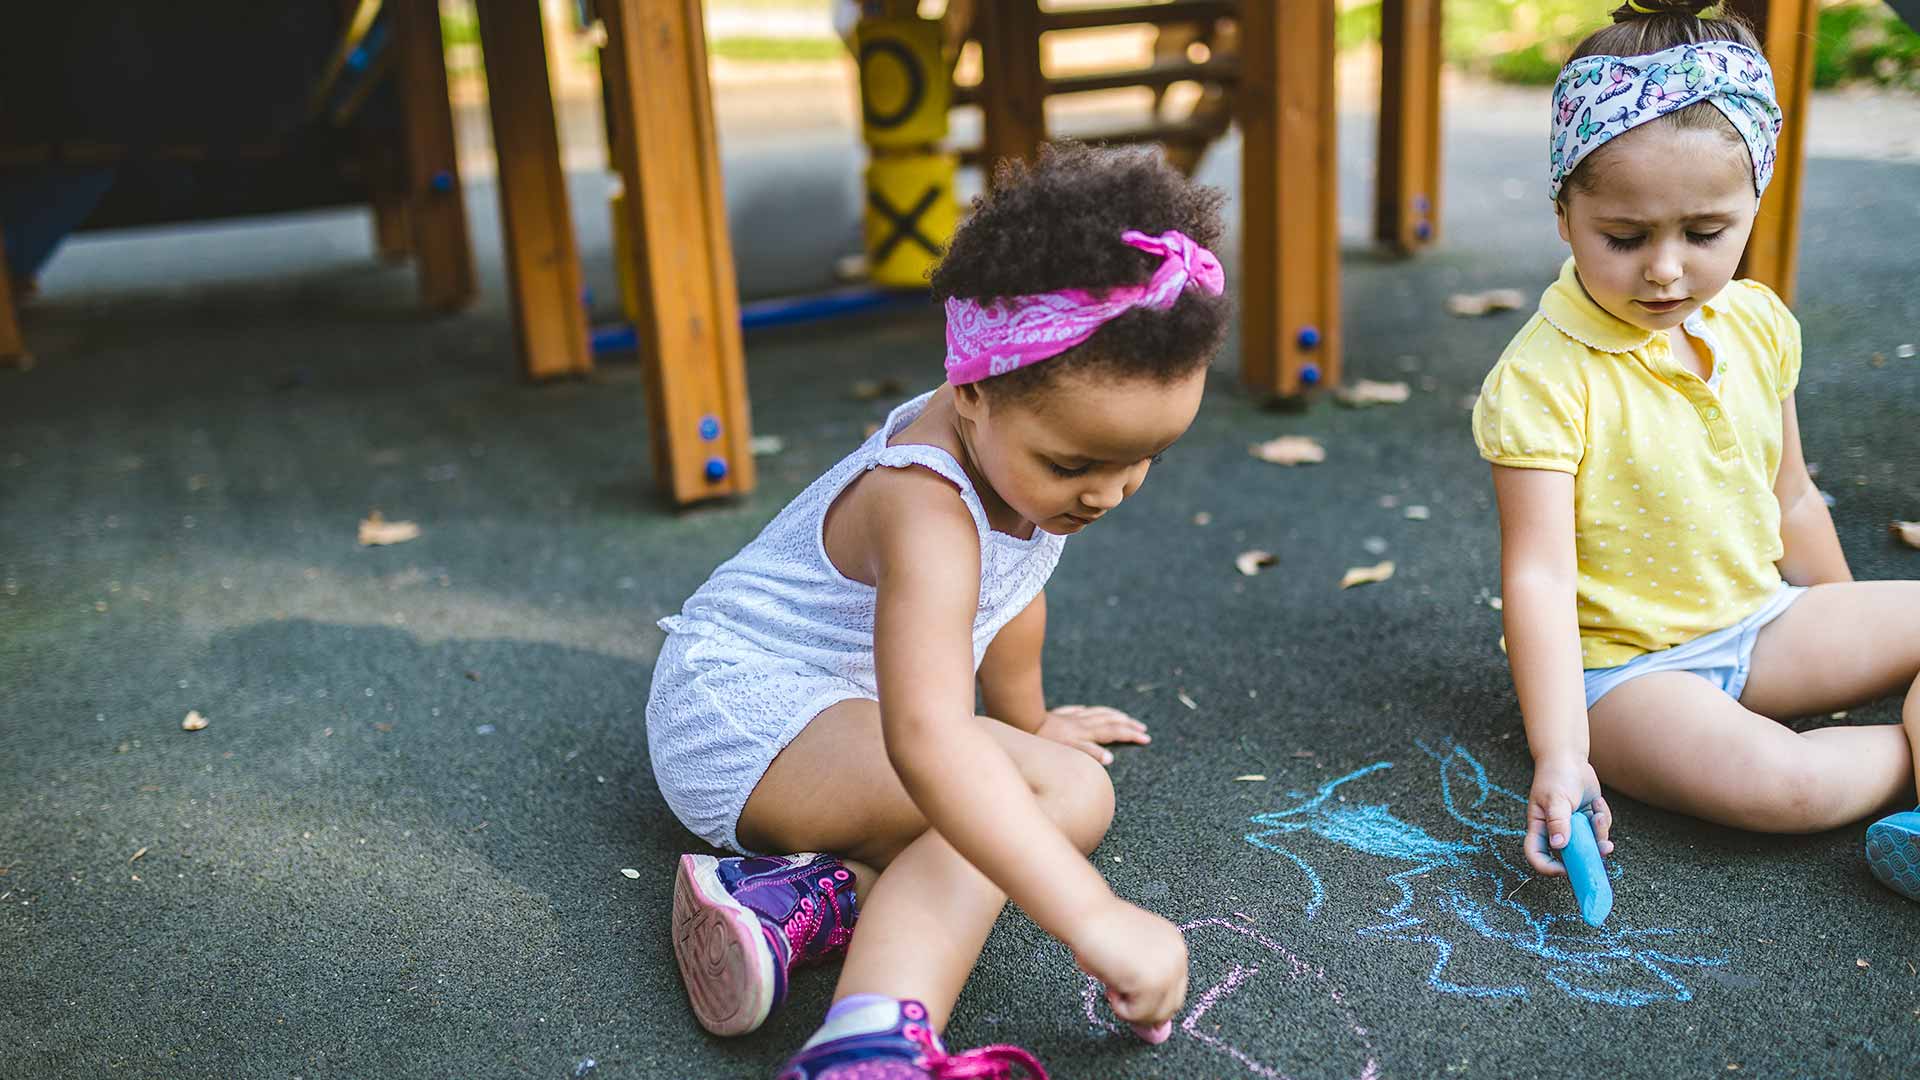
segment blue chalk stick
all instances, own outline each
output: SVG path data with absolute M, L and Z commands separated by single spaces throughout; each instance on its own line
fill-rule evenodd
M 1595 928 L 1601 926 L 1609 915 L 1613 904 L 1613 896 L 1605 865 L 1598 849 L 1596 837 L 1589 812 L 1581 809 L 1572 815 L 1569 842 L 1558 854 L 1567 872 L 1584 921 Z

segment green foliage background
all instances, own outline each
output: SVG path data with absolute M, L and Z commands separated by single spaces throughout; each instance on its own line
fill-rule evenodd
M 1507 82 L 1550 85 L 1568 54 L 1581 37 L 1607 22 L 1614 0 L 1446 0 L 1443 19 L 1444 48 L 1450 64 Z M 1883 0 L 1823 0 L 1815 47 L 1815 86 L 1826 88 L 1850 82 L 1868 82 L 1920 91 L 1920 35 L 1903 23 Z M 829 38 L 720 37 L 709 41 L 711 52 L 733 59 L 770 61 L 831 59 L 845 53 L 837 41 Z M 1337 40 L 1343 49 L 1378 39 L 1381 0 L 1346 0 L 1338 17 Z M 441 4 L 443 35 L 448 45 L 477 45 L 478 35 L 470 0 L 448 0 Z M 828 0 L 707 0 L 708 7 L 808 10 L 824 7 Z
M 1447 62 L 1509 82 L 1550 85 L 1575 44 L 1590 31 L 1606 24 L 1614 4 L 1605 0 L 1447 0 L 1442 21 Z M 1882 0 L 1826 0 L 1821 10 L 1815 42 L 1815 86 L 1822 88 L 1862 81 L 1920 90 L 1920 35 L 1903 23 Z M 1358 0 L 1343 6 L 1336 31 L 1343 48 L 1378 38 L 1380 0 Z

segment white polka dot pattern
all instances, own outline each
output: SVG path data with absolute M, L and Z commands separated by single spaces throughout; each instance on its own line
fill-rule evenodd
M 1665 334 L 1651 334 L 1614 318 L 1585 297 L 1568 261 L 1559 281 L 1543 295 L 1540 311 L 1518 333 L 1487 377 L 1473 414 L 1474 435 L 1483 459 L 1502 466 L 1558 470 L 1575 476 L 1576 546 L 1580 570 L 1577 588 L 1584 662 L 1589 668 L 1614 666 L 1733 624 L 1765 603 L 1781 584 L 1774 562 L 1782 555 L 1779 509 L 1771 491 L 1782 448 L 1783 402 L 1797 384 L 1800 364 L 1799 324 L 1772 291 L 1754 281 L 1735 282 L 1688 321 L 1687 330 L 1701 356 L 1714 366 L 1710 382 L 1676 360 Z

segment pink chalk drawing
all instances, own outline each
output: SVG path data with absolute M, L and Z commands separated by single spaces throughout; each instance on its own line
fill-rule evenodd
M 1179 1032 L 1236 1061 L 1250 1073 L 1266 1080 L 1295 1080 L 1285 1072 L 1258 1059 L 1221 1036 L 1201 1028 L 1202 1019 L 1265 970 L 1280 970 L 1293 980 L 1319 984 L 1338 1011 L 1343 1025 L 1365 1060 L 1354 1080 L 1378 1080 L 1379 1068 L 1369 1034 L 1346 1005 L 1340 988 L 1329 979 L 1324 967 L 1303 960 L 1273 938 L 1248 925 L 1222 918 L 1209 918 L 1182 924 L 1180 928 L 1191 941 L 1200 931 L 1226 930 L 1266 949 L 1275 959 L 1249 964 L 1233 962 L 1222 980 L 1198 994 L 1176 1028 Z M 1098 1006 L 1103 998 L 1103 988 L 1096 979 L 1085 977 L 1082 995 L 1085 1015 L 1091 1025 L 1117 1035 L 1122 1033 L 1122 1027 L 1102 1016 Z

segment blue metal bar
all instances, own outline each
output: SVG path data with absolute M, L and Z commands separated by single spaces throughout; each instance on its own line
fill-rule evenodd
M 858 287 L 805 296 L 777 298 L 742 304 L 741 323 L 743 330 L 809 322 L 858 312 L 928 303 L 926 292 Z M 618 323 L 594 327 L 591 332 L 591 349 L 596 354 L 637 349 L 637 333 L 630 324 Z

